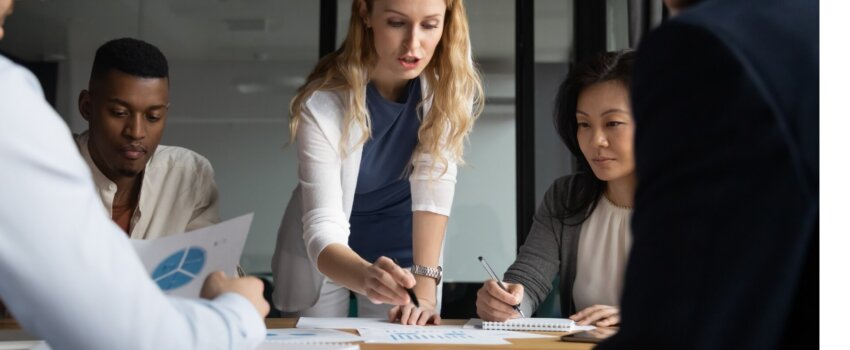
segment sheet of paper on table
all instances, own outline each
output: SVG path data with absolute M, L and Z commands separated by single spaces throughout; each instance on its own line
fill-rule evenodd
M 340 344 L 301 344 L 279 343 L 272 343 L 266 342 L 259 345 L 255 350 L 358 350 L 360 349 L 359 345 L 355 344 L 344 345 Z
M 457 327 L 453 329 L 433 329 L 426 327 L 415 328 L 411 327 L 406 329 L 380 329 L 368 328 L 358 329 L 359 334 L 366 339 L 367 343 L 411 344 L 456 344 L 479 345 L 502 345 L 511 343 L 501 338 L 490 336 L 478 331 L 465 329 Z
M 460 326 L 434 325 L 421 326 L 411 325 L 403 325 L 399 323 L 394 323 L 389 321 L 385 318 L 328 318 L 306 317 L 300 317 L 295 328 L 330 329 L 399 329 L 404 330 L 413 328 L 436 329 L 454 329 L 461 328 Z
M 312 344 L 348 344 L 363 341 L 362 337 L 347 332 L 330 329 L 320 329 L 286 328 L 284 329 L 268 329 L 265 340 L 266 343 Z

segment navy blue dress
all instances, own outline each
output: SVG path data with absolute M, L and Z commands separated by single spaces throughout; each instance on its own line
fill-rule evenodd
M 407 169 L 410 165 L 410 160 L 418 142 L 417 135 L 421 123 L 417 110 L 422 97 L 419 77 L 409 81 L 405 92 L 399 102 L 389 101 L 382 97 L 371 83 L 367 87 L 366 101 L 371 120 L 372 138 L 367 141 L 364 146 L 350 220 L 349 246 L 367 261 L 374 262 L 378 257 L 383 256 L 398 259 L 400 266 L 412 266 L 412 210 L 410 186 Z

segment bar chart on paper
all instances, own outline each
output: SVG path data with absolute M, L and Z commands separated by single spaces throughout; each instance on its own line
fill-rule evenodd
M 412 328 L 410 329 L 357 329 L 362 338 L 366 338 L 366 342 L 373 343 L 390 343 L 395 344 L 406 343 L 410 344 L 414 343 L 425 344 L 473 344 L 488 345 L 511 344 L 501 338 L 487 336 L 473 330 L 459 329 L 437 329 L 431 330 L 426 328 Z
M 389 334 L 391 340 L 400 342 L 409 341 L 438 340 L 445 340 L 458 341 L 472 339 L 475 338 L 460 331 L 447 331 L 443 332 L 397 332 L 394 334 Z

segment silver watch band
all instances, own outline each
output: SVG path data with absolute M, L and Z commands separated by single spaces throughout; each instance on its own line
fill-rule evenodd
M 442 275 L 443 270 L 441 266 L 433 267 L 425 266 L 416 264 L 412 264 L 411 271 L 413 274 L 427 277 L 435 279 L 437 284 L 441 283 Z

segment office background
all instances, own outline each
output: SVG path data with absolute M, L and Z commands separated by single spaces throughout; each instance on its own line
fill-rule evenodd
M 48 99 L 75 133 L 87 129 L 77 110 L 78 92 L 86 87 L 96 48 L 108 40 L 126 36 L 142 39 L 159 47 L 169 59 L 171 79 L 171 107 L 162 144 L 187 147 L 209 158 L 215 170 L 221 198 L 220 210 L 223 220 L 254 211 L 255 217 L 240 264 L 250 273 L 270 278 L 270 263 L 283 210 L 298 179 L 294 146 L 288 146 L 288 103 L 319 57 L 340 44 L 347 30 L 351 0 L 25 0 L 16 2 L 15 14 L 6 21 L 6 38 L 0 42 L 0 51 L 33 69 L 41 81 Z M 444 307 L 444 317 L 469 315 L 476 289 L 487 276 L 475 262 L 478 255 L 486 256 L 497 271 L 504 271 L 516 256 L 516 250 L 531 224 L 531 216 L 551 181 L 574 170 L 574 162 L 552 127 L 552 110 L 556 89 L 574 61 L 598 51 L 634 47 L 641 34 L 664 18 L 661 0 L 466 0 L 474 56 L 485 82 L 486 109 L 473 130 L 466 152 L 467 165 L 460 169 L 452 216 L 448 226 L 445 254 L 444 303 L 464 306 Z M 549 309 L 556 313 L 559 307 L 553 304 Z

